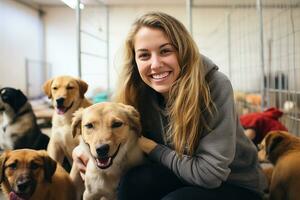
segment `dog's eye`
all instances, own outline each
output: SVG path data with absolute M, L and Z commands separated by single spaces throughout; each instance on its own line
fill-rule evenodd
M 123 122 L 119 121 L 114 121 L 111 126 L 113 128 L 117 128 L 122 126 L 123 124 Z
M 34 170 L 40 167 L 39 166 L 37 163 L 33 162 L 30 164 L 30 169 Z
M 55 90 L 59 89 L 56 87 L 51 88 L 54 90 Z
M 67 86 L 67 90 L 71 90 L 75 88 L 72 86 Z
M 83 125 L 88 129 L 92 129 L 94 127 L 92 123 L 87 123 L 89 124 Z
M 9 164 L 8 167 L 12 170 L 16 170 L 17 168 L 17 163 L 15 162 L 16 163 Z

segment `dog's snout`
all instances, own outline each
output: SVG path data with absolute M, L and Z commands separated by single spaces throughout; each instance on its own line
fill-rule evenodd
M 20 178 L 17 180 L 17 187 L 20 193 L 21 192 L 25 192 L 29 189 L 30 189 L 31 184 L 31 180 L 28 176 L 24 176 Z
M 56 102 L 58 107 L 62 107 L 64 104 L 64 102 L 65 98 L 60 98 L 56 99 Z
M 109 145 L 108 144 L 104 144 L 102 145 L 97 148 L 96 147 L 96 151 L 98 155 L 100 158 L 107 157 L 108 155 L 109 149 Z

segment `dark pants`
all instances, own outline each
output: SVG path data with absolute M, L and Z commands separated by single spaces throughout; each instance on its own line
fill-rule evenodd
M 222 200 L 226 199 L 231 200 L 261 200 L 262 198 L 255 193 L 249 190 L 226 183 L 223 183 L 220 187 L 213 189 L 209 189 L 197 186 L 192 186 L 184 183 L 170 170 L 160 165 L 156 164 L 146 164 L 134 168 L 128 171 L 121 179 L 118 191 L 118 200 L 188 200 Z

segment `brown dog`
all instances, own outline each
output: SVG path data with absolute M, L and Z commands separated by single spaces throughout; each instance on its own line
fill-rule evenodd
M 300 194 L 298 190 L 300 189 L 300 138 L 296 137 L 289 133 L 284 131 L 270 131 L 267 135 L 262 142 L 260 147 L 261 149 L 258 156 L 260 160 L 268 159 L 274 166 L 269 191 L 270 189 L 270 200 L 300 200 Z
M 65 155 L 72 165 L 72 151 L 79 143 L 78 137 L 73 138 L 71 132 L 71 122 L 73 114 L 77 109 L 91 105 L 91 104 L 84 96 L 84 95 L 88 88 L 88 84 L 83 81 L 69 76 L 60 76 L 47 81 L 44 85 L 43 88 L 46 95 L 51 99 L 56 112 L 54 112 L 52 122 L 52 130 L 50 140 L 48 146 L 48 152 L 51 157 L 61 164 Z
M 139 114 L 133 107 L 119 103 L 104 102 L 106 103 L 101 103 L 95 104 L 87 108 L 78 110 L 74 116 L 72 127 L 74 135 L 78 134 L 82 134 L 82 140 L 86 143 L 89 154 L 89 159 L 85 175 L 85 190 L 83 196 L 83 200 L 92 200 L 96 199 L 107 200 L 112 200 L 116 199 L 116 191 L 121 176 L 130 168 L 142 162 L 143 154 L 137 143 L 139 135 L 141 134 L 141 128 Z
M 55 161 L 49 157 L 46 151 L 42 150 L 39 151 L 27 149 L 19 149 L 21 150 L 7 151 L 0 156 L 0 180 L 2 189 L 6 197 L 11 200 L 70 200 L 76 198 L 74 191 L 75 190 L 67 172 Z

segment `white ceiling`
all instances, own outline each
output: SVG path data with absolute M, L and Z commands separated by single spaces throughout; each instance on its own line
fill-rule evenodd
M 170 5 L 168 4 L 177 5 L 185 5 L 187 1 L 188 0 L 82 0 L 80 1 L 86 5 L 97 5 L 101 4 L 110 5 Z M 192 0 L 193 4 L 193 5 L 200 6 L 219 6 L 246 5 L 254 5 L 256 4 L 256 0 Z M 65 4 L 60 0 L 16 0 L 35 7 L 54 6 L 64 6 Z M 268 4 L 277 5 L 281 5 L 288 2 L 281 0 L 273 0 L 271 1 L 267 1 Z M 294 2 L 295 4 L 299 3 L 300 0 L 295 0 Z

